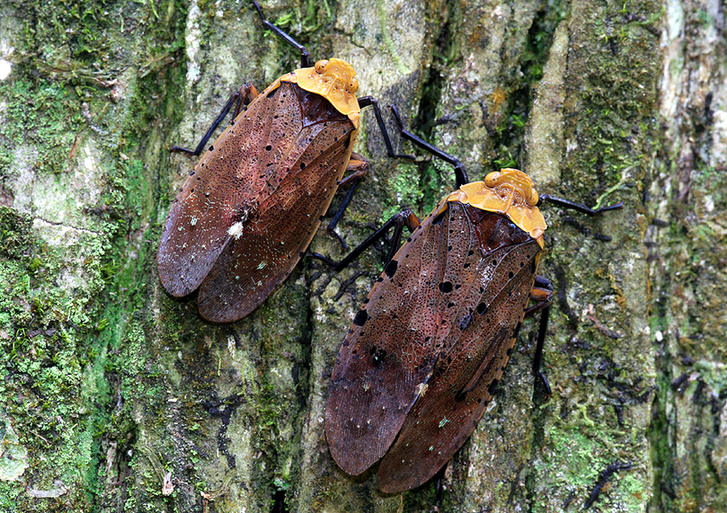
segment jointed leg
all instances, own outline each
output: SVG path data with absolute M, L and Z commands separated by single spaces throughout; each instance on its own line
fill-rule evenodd
M 542 361 L 542 357 L 545 338 L 547 333 L 547 329 L 550 306 L 553 300 L 553 289 L 550 280 L 536 274 L 535 282 L 532 290 L 530 296 L 532 300 L 536 301 L 536 304 L 525 310 L 525 316 L 530 315 L 536 312 L 541 311 L 539 328 L 532 369 L 533 375 L 540 380 L 548 397 L 553 393 L 547 379 L 540 369 Z
M 392 158 L 403 158 L 411 160 L 415 159 L 414 155 L 402 154 L 398 154 L 394 152 L 390 137 L 382 116 L 377 100 L 371 96 L 366 96 L 358 99 L 359 107 L 362 108 L 369 106 L 373 108 L 376 119 L 382 133 L 387 150 L 388 156 Z
M 233 116 L 233 121 L 241 111 L 243 107 L 253 101 L 258 94 L 256 89 L 252 83 L 247 83 L 240 87 L 239 91 L 232 94 L 219 114 L 208 129 L 195 149 L 193 150 L 178 146 L 172 146 L 169 151 L 176 152 L 182 152 L 194 155 L 200 155 L 214 132 L 230 111 L 233 105 L 236 105 Z
M 564 199 L 551 196 L 546 194 L 539 195 L 538 205 L 545 201 L 553 203 L 562 207 L 572 209 L 588 215 L 596 215 L 606 211 L 618 209 L 622 208 L 623 204 L 622 202 L 595 210 L 589 208 L 583 205 Z
M 384 225 L 377 230 L 358 246 L 347 256 L 338 263 L 325 256 L 317 253 L 311 253 L 311 256 L 321 260 L 336 272 L 340 271 L 348 265 L 364 251 L 380 238 L 394 225 L 395 229 L 392 239 L 389 254 L 387 259 L 387 263 L 391 260 L 398 249 L 400 244 L 402 231 L 405 224 L 411 232 L 418 227 L 420 222 L 418 218 L 410 210 L 406 209 L 388 220 Z
M 305 46 L 299 43 L 288 34 L 267 20 L 264 16 L 261 9 L 256 0 L 253 0 L 253 4 L 259 15 L 264 26 L 273 32 L 287 43 L 297 49 L 301 54 L 301 67 L 304 68 L 310 67 L 310 56 Z
M 463 165 L 458 159 L 437 148 L 405 129 L 396 107 L 392 105 L 391 109 L 399 126 L 400 130 L 402 136 L 410 141 L 449 163 L 453 165 L 455 169 L 456 183 L 457 188 L 469 182 L 469 180 Z
M 544 387 L 546 396 L 549 397 L 552 395 L 552 391 L 547 379 L 541 370 L 542 357 L 545 337 L 547 332 L 547 330 L 550 306 L 549 304 L 542 309 L 538 334 L 534 357 L 533 358 L 533 376 L 539 378 Z
M 368 162 L 360 155 L 353 153 L 346 169 L 352 173 L 343 178 L 339 184 L 339 190 L 343 187 L 349 187 L 344 199 L 327 227 L 327 231 L 338 240 L 344 250 L 349 249 L 346 243 L 343 239 L 335 230 L 338 223 L 342 217 L 351 200 L 356 189 L 368 171 Z

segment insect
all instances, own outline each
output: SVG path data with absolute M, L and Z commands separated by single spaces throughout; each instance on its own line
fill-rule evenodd
M 253 85 L 247 84 L 232 96 L 194 151 L 174 146 L 172 150 L 197 155 L 203 152 L 212 133 L 235 105 L 234 118 L 230 125 L 206 151 L 183 185 L 172 205 L 165 223 L 157 258 L 157 267 L 162 286 L 174 297 L 184 297 L 198 289 L 198 308 L 202 317 L 213 322 L 233 322 L 246 316 L 259 306 L 292 271 L 311 241 L 338 188 L 343 185 L 351 186 L 339 210 L 327 228 L 332 234 L 357 185 L 366 172 L 368 164 L 352 150 L 359 126 L 360 108 L 373 105 L 389 153 L 394 154 L 376 101 L 373 97 L 355 98 L 358 87 L 354 69 L 346 62 L 338 59 L 320 60 L 311 68 L 307 49 L 266 20 L 257 2 L 252 0 L 264 26 L 301 52 L 301 68 L 279 78 L 259 95 Z
M 590 214 L 622 207 L 620 203 L 596 211 L 561 199 L 538 195 L 528 175 L 510 168 L 486 175 L 484 182 L 469 182 L 461 163 L 401 128 L 404 136 L 455 165 L 458 190 L 446 196 L 422 222 L 407 210 L 382 227 L 364 245 L 395 223 L 399 232 L 405 223 L 413 232 L 386 265 L 354 319 L 337 358 L 332 377 L 325 418 L 326 435 L 332 457 L 346 474 L 359 475 L 379 461 L 377 487 L 387 494 L 418 487 L 432 477 L 467 440 L 483 414 L 500 379 L 525 316 L 542 310 L 533 371 L 548 385 L 539 369 L 542 346 L 547 328 L 547 311 L 553 296 L 550 282 L 537 274 L 546 224 L 538 206 L 543 199 Z M 349 263 L 351 256 L 337 266 Z

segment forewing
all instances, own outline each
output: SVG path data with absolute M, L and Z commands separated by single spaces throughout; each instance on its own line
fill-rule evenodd
M 289 95 L 285 98 L 276 93 L 271 101 L 267 91 L 260 95 L 235 120 L 211 146 L 187 179 L 172 205 L 165 224 L 157 259 L 160 278 L 166 290 L 176 297 L 186 296 L 197 288 L 210 270 L 230 238 L 229 230 L 236 223 L 242 220 L 254 204 L 260 185 L 269 169 L 260 165 L 266 156 L 265 147 L 285 148 L 290 147 L 301 127 L 300 120 L 295 125 L 296 109 L 294 98 Z
M 272 86 L 262 93 L 235 120 L 212 145 L 187 179 L 172 205 L 165 224 L 157 259 L 160 278 L 166 290 L 176 297 L 185 296 L 199 287 L 231 239 L 237 223 L 246 224 L 259 205 L 272 195 L 292 169 L 287 165 L 304 151 L 301 147 L 309 143 L 310 131 L 303 134 L 304 124 L 301 114 L 301 106 L 292 84 L 284 82 L 278 87 Z
M 447 231 L 466 228 L 465 222 L 450 226 L 447 208 L 439 216 L 426 218 L 385 268 L 356 318 L 344 341 L 333 372 L 326 414 L 326 432 L 331 454 L 341 468 L 349 474 L 358 475 L 382 457 L 393 442 L 418 394 L 424 389 L 442 350 L 437 340 L 438 306 L 443 300 L 441 286 L 445 272 L 441 255 L 447 251 Z M 475 269 L 463 269 L 459 281 L 473 280 Z
M 426 389 L 411 409 L 395 443 L 382 461 L 378 471 L 378 486 L 383 492 L 392 493 L 413 488 L 426 482 L 446 463 L 466 440 L 480 419 L 509 358 L 533 284 L 540 247 L 533 239 L 488 248 L 485 252 L 477 248 L 474 255 L 462 262 L 462 266 L 477 267 L 477 279 L 461 284 L 460 293 L 452 296 L 447 304 L 455 303 L 450 309 L 456 310 L 456 321 L 451 322 L 444 345 L 448 350 L 438 361 Z M 472 247 L 472 241 L 465 242 L 453 233 L 448 246 L 453 246 L 451 254 L 460 253 L 456 248 Z M 455 261 L 451 260 L 446 270 L 455 265 Z M 503 217 L 499 227 L 508 222 Z
M 348 120 L 317 123 L 304 128 L 280 166 L 289 170 L 271 193 L 260 196 L 259 205 L 242 224 L 240 236 L 232 238 L 201 285 L 198 300 L 199 311 L 204 318 L 216 322 L 230 322 L 243 317 L 260 305 L 268 296 L 290 273 L 311 241 L 330 203 L 350 155 L 352 124 Z

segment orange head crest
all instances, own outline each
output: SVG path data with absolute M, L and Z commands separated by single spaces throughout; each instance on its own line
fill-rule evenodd
M 474 206 L 479 209 L 504 214 L 521 229 L 528 233 L 543 247 L 543 233 L 546 228 L 545 221 L 537 206 L 538 196 L 531 179 L 521 171 L 514 169 L 503 169 L 499 172 L 492 172 L 487 175 L 484 182 L 472 182 L 464 185 L 458 190 L 452 193 L 447 197 L 446 201 L 456 201 Z
M 358 84 L 355 71 L 349 63 L 332 57 L 330 60 L 321 60 L 316 62 L 314 67 L 298 69 L 294 73 L 298 85 L 304 90 L 318 94 L 326 98 L 340 112 L 345 115 L 350 115 L 359 111 L 358 101 L 355 95 L 358 89 Z

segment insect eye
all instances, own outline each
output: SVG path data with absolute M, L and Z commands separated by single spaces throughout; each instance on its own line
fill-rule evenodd
M 348 87 L 348 92 L 353 93 L 357 92 L 359 86 L 358 82 L 356 78 L 353 78 L 351 82 Z
M 500 172 L 490 172 L 485 178 L 485 184 L 489 187 L 493 187 L 497 184 L 501 174 Z
M 535 206 L 538 204 L 539 198 L 537 191 L 533 189 L 529 199 L 528 205 Z

